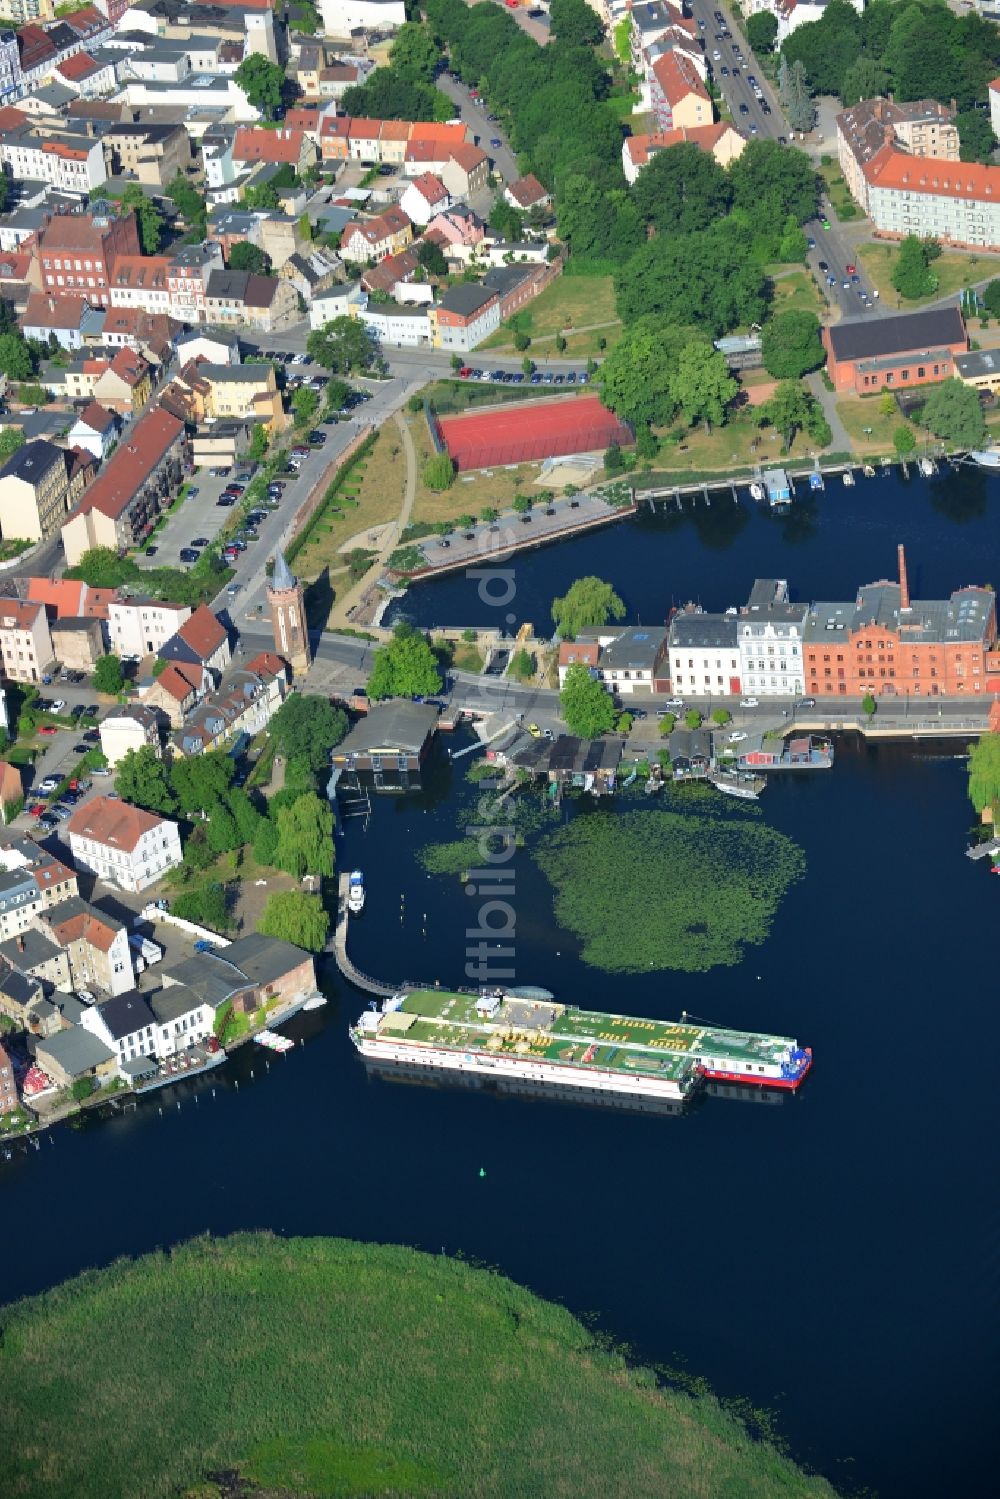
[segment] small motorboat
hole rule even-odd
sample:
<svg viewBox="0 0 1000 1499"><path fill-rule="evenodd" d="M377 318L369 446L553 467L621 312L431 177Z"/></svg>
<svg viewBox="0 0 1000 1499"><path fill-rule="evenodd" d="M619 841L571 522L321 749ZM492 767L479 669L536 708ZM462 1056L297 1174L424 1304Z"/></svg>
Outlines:
<svg viewBox="0 0 1000 1499"><path fill-rule="evenodd" d="M764 486L759 482L755 481L750 484L750 492L751 496L754 500L761 501L765 499L765 493Z"/></svg>
<svg viewBox="0 0 1000 1499"><path fill-rule="evenodd" d="M937 470L936 465L932 459L925 457L918 459L918 467L921 474L925 477L930 477L936 474Z"/></svg>
<svg viewBox="0 0 1000 1499"><path fill-rule="evenodd" d="M845 487L853 487L855 484L855 479L853 470L847 469L842 475L842 481Z"/></svg>
<svg viewBox="0 0 1000 1499"><path fill-rule="evenodd" d="M867 462L863 467L863 476L868 479L875 477L875 467Z"/></svg>
<svg viewBox="0 0 1000 1499"><path fill-rule="evenodd" d="M809 475L809 486L812 491L822 491L825 487L824 480L822 475L817 469Z"/></svg>
<svg viewBox="0 0 1000 1499"><path fill-rule="evenodd" d="M365 903L365 891L362 871L356 870L349 875L348 900L348 909L350 913L357 914L361 912Z"/></svg>

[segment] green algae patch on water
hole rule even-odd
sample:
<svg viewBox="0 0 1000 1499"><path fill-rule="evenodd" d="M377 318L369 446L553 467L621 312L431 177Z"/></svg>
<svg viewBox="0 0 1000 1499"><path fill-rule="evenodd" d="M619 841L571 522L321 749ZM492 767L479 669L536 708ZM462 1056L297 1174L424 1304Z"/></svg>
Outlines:
<svg viewBox="0 0 1000 1499"><path fill-rule="evenodd" d="M805 855L796 843L757 819L639 810L577 817L569 825L540 839L533 855L552 886L557 924L579 938L583 962L609 972L634 973L662 970L701 972L719 966L735 966L743 960L746 948L763 943L787 889L805 873Z"/></svg>

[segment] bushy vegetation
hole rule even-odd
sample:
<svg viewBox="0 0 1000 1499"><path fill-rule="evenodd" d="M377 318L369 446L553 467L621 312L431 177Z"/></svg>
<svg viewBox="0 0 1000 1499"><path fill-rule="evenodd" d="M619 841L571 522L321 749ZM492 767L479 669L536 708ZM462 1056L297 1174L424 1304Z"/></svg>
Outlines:
<svg viewBox="0 0 1000 1499"><path fill-rule="evenodd" d="M746 946L762 944L787 887L804 873L805 863L801 849L787 837L748 817L709 815L702 802L698 810L610 813L580 818L544 838L533 855L554 888L556 922L580 938L584 962L611 972L645 972L655 968L695 972L741 963Z"/></svg>
<svg viewBox="0 0 1000 1499"><path fill-rule="evenodd" d="M257 1234L191 1243L91 1273L3 1311L0 1349L7 1499L163 1499L181 1493L215 1499L219 1488L204 1475L236 1467L250 1483L271 1493L325 1496L434 1495L436 1499L517 1499L530 1494L603 1499L626 1488L632 1499L692 1494L691 1474L705 1499L833 1496L824 1480L807 1477L768 1445L754 1441L714 1398L659 1389L652 1371L632 1367L563 1308L546 1302L499 1275L406 1248L327 1239L282 1240Z"/></svg>

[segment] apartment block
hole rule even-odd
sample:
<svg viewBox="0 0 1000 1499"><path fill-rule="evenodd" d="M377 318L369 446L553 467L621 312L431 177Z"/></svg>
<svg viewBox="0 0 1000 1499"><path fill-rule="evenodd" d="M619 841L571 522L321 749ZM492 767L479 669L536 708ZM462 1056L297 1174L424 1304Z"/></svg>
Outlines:
<svg viewBox="0 0 1000 1499"><path fill-rule="evenodd" d="M25 443L10 456L0 471L0 530L5 538L25 538L36 541L54 534L65 518L68 506L69 480L66 451L43 438Z"/></svg>
<svg viewBox="0 0 1000 1499"><path fill-rule="evenodd" d="M127 891L138 892L159 880L169 870L182 861L179 829L175 822L118 800L101 796L76 808L65 827L76 867L88 870Z"/></svg>

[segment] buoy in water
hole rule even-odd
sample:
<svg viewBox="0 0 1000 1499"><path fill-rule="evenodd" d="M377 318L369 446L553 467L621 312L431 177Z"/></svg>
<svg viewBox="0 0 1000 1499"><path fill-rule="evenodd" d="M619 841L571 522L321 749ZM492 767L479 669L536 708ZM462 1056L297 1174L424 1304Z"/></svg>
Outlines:
<svg viewBox="0 0 1000 1499"><path fill-rule="evenodd" d="M485 1178L486 1174L485 1169L481 1167L479 1170L479 1178Z"/></svg>

